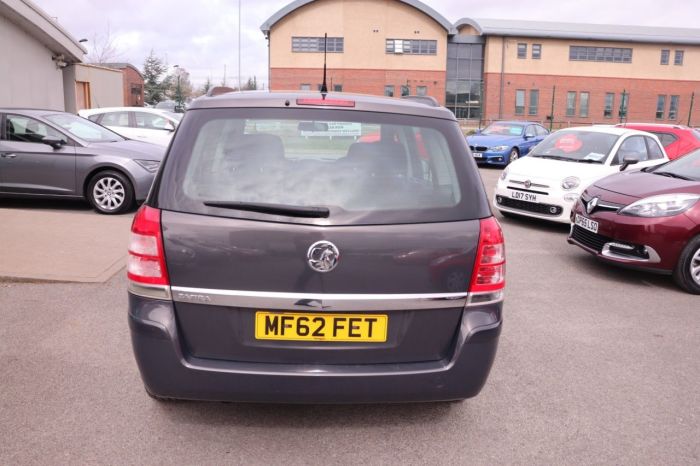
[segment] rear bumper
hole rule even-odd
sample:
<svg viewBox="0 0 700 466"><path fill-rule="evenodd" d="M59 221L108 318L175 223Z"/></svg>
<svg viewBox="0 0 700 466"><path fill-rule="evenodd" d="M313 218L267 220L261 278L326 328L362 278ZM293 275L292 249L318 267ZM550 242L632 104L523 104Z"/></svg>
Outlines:
<svg viewBox="0 0 700 466"><path fill-rule="evenodd" d="M477 395L485 384L495 356L501 328L501 303L471 308L464 312L450 358L440 361L398 364L334 365L273 364L238 362L189 357L180 339L172 302L140 297L129 294L129 322L134 352L146 389L154 395L182 399L218 401L295 403L362 403L436 401L463 399Z"/></svg>

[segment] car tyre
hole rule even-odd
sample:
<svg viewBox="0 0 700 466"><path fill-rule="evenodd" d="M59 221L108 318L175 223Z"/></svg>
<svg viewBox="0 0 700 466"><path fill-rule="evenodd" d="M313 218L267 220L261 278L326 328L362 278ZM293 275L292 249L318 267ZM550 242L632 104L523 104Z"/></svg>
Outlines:
<svg viewBox="0 0 700 466"><path fill-rule="evenodd" d="M687 292L694 294L700 294L700 235L691 239L682 251L673 273L673 277L676 283Z"/></svg>
<svg viewBox="0 0 700 466"><path fill-rule="evenodd" d="M134 202L134 191L131 183L127 177L119 172L110 170L100 172L93 176L88 185L87 192L87 197L89 202L98 213L111 215L124 213L130 209Z"/></svg>
<svg viewBox="0 0 700 466"><path fill-rule="evenodd" d="M511 164L513 162L519 158L520 154L517 148L513 147L515 148L512 148L508 157L507 165Z"/></svg>

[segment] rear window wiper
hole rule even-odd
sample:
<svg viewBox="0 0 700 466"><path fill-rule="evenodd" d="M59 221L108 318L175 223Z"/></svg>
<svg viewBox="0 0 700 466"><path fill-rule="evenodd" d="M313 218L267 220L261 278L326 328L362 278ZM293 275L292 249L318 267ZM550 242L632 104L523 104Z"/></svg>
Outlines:
<svg viewBox="0 0 700 466"><path fill-rule="evenodd" d="M326 218L330 216L330 211L327 207L315 206L295 206L280 204L256 203L229 201L205 201L204 204L210 207L215 207L228 209L286 216L308 218Z"/></svg>
<svg viewBox="0 0 700 466"><path fill-rule="evenodd" d="M696 181L692 178L681 175L679 175L675 173L663 171L654 171L650 173L652 173L657 175L670 177L689 181Z"/></svg>

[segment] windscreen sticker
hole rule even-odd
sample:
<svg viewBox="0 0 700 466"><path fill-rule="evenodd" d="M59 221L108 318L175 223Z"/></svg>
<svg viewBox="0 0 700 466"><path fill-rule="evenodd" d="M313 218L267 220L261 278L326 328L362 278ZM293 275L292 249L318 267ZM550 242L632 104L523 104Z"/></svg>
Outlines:
<svg viewBox="0 0 700 466"><path fill-rule="evenodd" d="M555 143L555 147L561 150L566 153L570 153L578 151L583 146L583 142L574 134L570 134L560 137Z"/></svg>
<svg viewBox="0 0 700 466"><path fill-rule="evenodd" d="M521 128L517 127L510 127L510 129L509 130L511 135L516 135L516 136L521 134Z"/></svg>
<svg viewBox="0 0 700 466"><path fill-rule="evenodd" d="M590 153L584 157L584 160L588 160L599 161L605 158L605 154L598 153L594 152Z"/></svg>

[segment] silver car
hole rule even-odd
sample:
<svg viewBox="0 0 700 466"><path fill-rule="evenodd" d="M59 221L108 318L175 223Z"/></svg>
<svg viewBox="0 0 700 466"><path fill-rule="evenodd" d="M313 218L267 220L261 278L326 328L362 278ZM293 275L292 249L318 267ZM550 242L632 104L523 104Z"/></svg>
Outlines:
<svg viewBox="0 0 700 466"><path fill-rule="evenodd" d="M129 210L135 203L145 199L164 155L165 149L157 145L129 140L93 122L69 113L48 110L0 108L0 197L69 198L85 198L101 214L118 214Z"/></svg>

